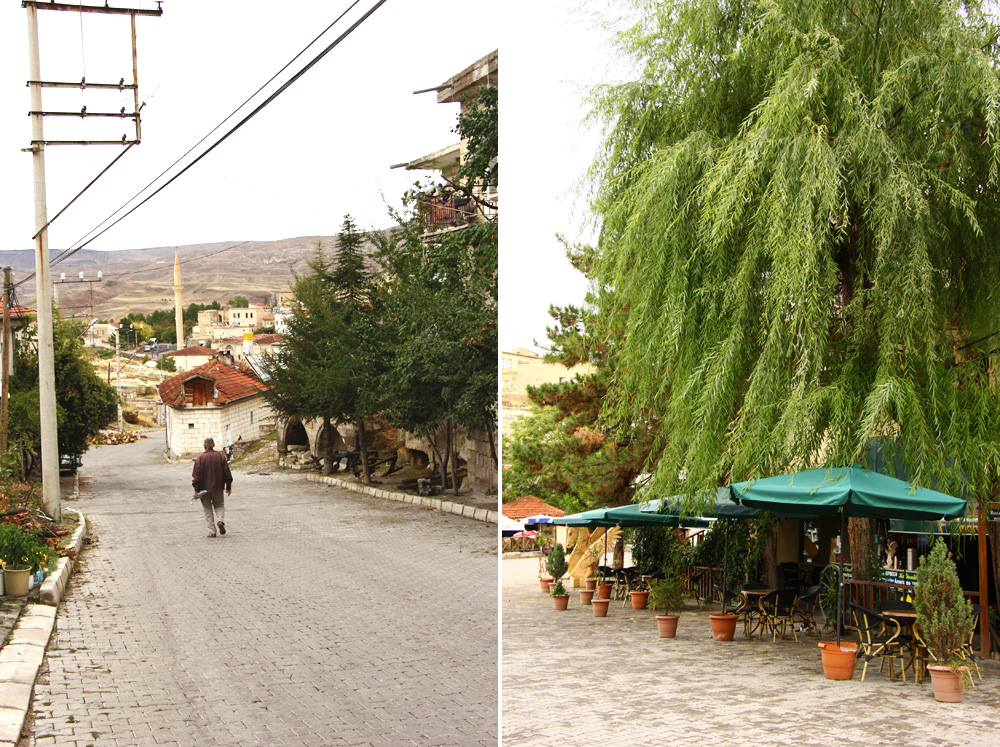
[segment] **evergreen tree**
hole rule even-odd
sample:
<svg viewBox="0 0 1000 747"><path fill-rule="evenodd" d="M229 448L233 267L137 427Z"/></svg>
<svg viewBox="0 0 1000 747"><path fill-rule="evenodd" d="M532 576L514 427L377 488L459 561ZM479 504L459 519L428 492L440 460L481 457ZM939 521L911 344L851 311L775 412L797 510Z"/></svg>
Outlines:
<svg viewBox="0 0 1000 747"><path fill-rule="evenodd" d="M369 274L366 268L364 250L364 234L358 230L357 226L350 215L345 215L337 240L337 252L332 271L331 281L336 290L337 297L347 310L355 309L365 303L369 284Z"/></svg>
<svg viewBox="0 0 1000 747"><path fill-rule="evenodd" d="M1000 297L998 166L1000 159L1000 82L997 75L999 29L982 2L941 3L768 0L634 2L642 18L618 37L622 51L637 62L638 79L594 91L595 116L606 125L606 142L594 166L594 206L602 221L598 280L615 291L603 308L624 318L610 408L623 425L654 412L661 419L653 477L657 494L670 494L795 469L865 460L869 440L877 436L917 483L961 492L974 500L992 500L1000 491L1000 408L994 387ZM1000 528L991 524L995 560L1000 558Z"/></svg>
<svg viewBox="0 0 1000 747"><path fill-rule="evenodd" d="M332 263L318 243L316 254L308 263L310 273L295 277L294 287L295 313L290 319L280 352L264 361L271 388L264 393L265 398L279 414L303 419L322 418L327 435L327 465L332 447L331 429L333 422L353 423L358 434L358 447L361 452L365 484L371 481L366 423L371 421L380 410L378 383L383 359L376 348L378 340L367 336L373 308L370 302L371 293L363 263L342 260L343 253ZM341 247L356 241L348 227L354 225L349 216L345 220L345 229L338 237Z"/></svg>

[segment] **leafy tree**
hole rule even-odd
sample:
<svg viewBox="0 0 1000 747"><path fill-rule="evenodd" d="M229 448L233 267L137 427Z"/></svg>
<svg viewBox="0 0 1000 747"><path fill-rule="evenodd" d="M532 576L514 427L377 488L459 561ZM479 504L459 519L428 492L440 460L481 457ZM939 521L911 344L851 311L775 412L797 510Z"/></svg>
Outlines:
<svg viewBox="0 0 1000 747"><path fill-rule="evenodd" d="M56 318L53 331L58 443L60 454L82 454L88 450L88 439L113 422L117 415L117 396L115 390L104 382L93 369L80 338L84 328L80 323ZM10 380L10 441L36 452L40 444L37 355L34 349L20 344L17 350L14 372Z"/></svg>
<svg viewBox="0 0 1000 747"><path fill-rule="evenodd" d="M237 294L231 298L228 305L233 308L249 308L249 302L248 298L244 295Z"/></svg>
<svg viewBox="0 0 1000 747"><path fill-rule="evenodd" d="M290 319L280 352L266 359L264 364L273 388L264 393L265 398L277 412L287 417L322 418L328 433L333 422L351 422L357 430L365 483L371 482L366 426L380 411L378 380L381 357L371 351L377 340L364 338L363 331L370 326L367 320L373 312L364 267L342 252L331 262L318 243L316 255L308 262L309 274L295 277L294 288L296 312ZM346 215L337 245L351 245L356 239L356 226Z"/></svg>
<svg viewBox="0 0 1000 747"><path fill-rule="evenodd" d="M608 409L625 426L653 412L661 419L652 473L655 493L671 494L798 468L863 461L870 437L893 436L891 459L905 466L917 484L947 486L980 501L1000 494L1000 404L994 390L1000 270L996 257L1000 209L1000 83L997 74L999 28L982 3L840 2L692 0L634 4L642 18L619 35L620 49L637 63L638 79L599 88L593 94L595 119L604 123L606 139L594 167L594 208L601 220L597 279L615 293L605 297L603 312L624 318L624 333L616 338L616 374ZM994 560L1000 560L1000 526L993 524ZM852 534L862 540L869 529L852 520Z"/></svg>
<svg viewBox="0 0 1000 747"><path fill-rule="evenodd" d="M172 356L161 356L156 363L156 368L160 370L171 372L176 372L176 359Z"/></svg>
<svg viewBox="0 0 1000 747"><path fill-rule="evenodd" d="M460 116L455 131L467 141L468 153L459 170L460 181L471 187L498 186L498 88L494 86L485 86L479 89L475 106L468 107Z"/></svg>
<svg viewBox="0 0 1000 747"><path fill-rule="evenodd" d="M496 223L475 224L425 242L421 238L424 228L416 219L383 236L374 236L382 271L371 337L382 340L386 368L381 380L386 418L395 426L428 438L442 465L442 485L446 484L447 465L451 464L453 489L458 492L455 425L486 431L492 445L496 428L497 384L497 357L498 239ZM445 432L444 457L437 439L442 427Z"/></svg>

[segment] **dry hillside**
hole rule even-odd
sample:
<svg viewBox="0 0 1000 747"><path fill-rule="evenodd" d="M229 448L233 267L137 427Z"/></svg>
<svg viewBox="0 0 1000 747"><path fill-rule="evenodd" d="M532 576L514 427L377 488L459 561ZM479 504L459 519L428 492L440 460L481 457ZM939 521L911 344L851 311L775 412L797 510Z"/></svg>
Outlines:
<svg viewBox="0 0 1000 747"><path fill-rule="evenodd" d="M250 242L240 246L238 241L207 244L114 251L82 250L54 268L53 275L66 274L67 279L75 279L82 270L88 279L96 278L98 270L103 271L103 282L93 284L94 315L99 318L117 318L130 311L147 312L173 306L173 268L174 250L178 251L182 264L183 306L193 303L227 302L233 295L244 294L253 302L262 302L267 294L288 289L292 281L292 269L303 272L319 241L329 251L336 246L336 236L306 236L274 241ZM90 314L90 283L73 283L58 286L61 312L67 316L86 316ZM0 251L0 265L12 266L15 283L34 271L34 255L32 250ZM32 279L17 288L18 300L25 306L34 305L35 287Z"/></svg>

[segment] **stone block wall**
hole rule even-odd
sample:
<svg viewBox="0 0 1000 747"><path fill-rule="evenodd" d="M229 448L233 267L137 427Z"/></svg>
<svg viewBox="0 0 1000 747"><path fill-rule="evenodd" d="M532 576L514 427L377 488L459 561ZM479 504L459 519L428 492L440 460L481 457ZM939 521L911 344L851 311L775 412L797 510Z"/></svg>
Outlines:
<svg viewBox="0 0 1000 747"><path fill-rule="evenodd" d="M169 449L171 457L184 457L195 456L203 451L203 440L209 436L216 440L217 449L226 446L228 442L234 443L242 438L244 442L256 440L273 429L274 415L261 396L256 396L224 406L214 404L203 407L166 408Z"/></svg>

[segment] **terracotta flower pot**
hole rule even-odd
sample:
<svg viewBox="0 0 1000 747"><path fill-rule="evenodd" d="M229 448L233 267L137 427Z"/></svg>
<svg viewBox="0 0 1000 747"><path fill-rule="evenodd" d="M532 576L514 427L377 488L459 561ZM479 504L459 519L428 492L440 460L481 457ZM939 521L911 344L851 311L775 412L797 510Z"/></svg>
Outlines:
<svg viewBox="0 0 1000 747"><path fill-rule="evenodd" d="M835 642L825 641L818 644L822 652L822 660L825 678L836 680L850 680L853 676L856 663L856 655L857 643L842 642L839 648Z"/></svg>
<svg viewBox="0 0 1000 747"><path fill-rule="evenodd" d="M964 690L964 683L961 671L964 667L953 672L949 667L933 665L926 668L930 671L934 696L936 701L956 703L962 701Z"/></svg>
<svg viewBox="0 0 1000 747"><path fill-rule="evenodd" d="M610 599L593 599L591 604L593 611L594 617L606 617L607 615Z"/></svg>
<svg viewBox="0 0 1000 747"><path fill-rule="evenodd" d="M738 616L734 614L709 614L712 636L715 641L732 641L734 637Z"/></svg>
<svg viewBox="0 0 1000 747"><path fill-rule="evenodd" d="M580 591L580 599L582 605L591 605L592 600L597 590L584 589Z"/></svg>
<svg viewBox="0 0 1000 747"><path fill-rule="evenodd" d="M547 577L543 577L539 578L541 591L548 593L549 589L549 584L553 582L554 579Z"/></svg>
<svg viewBox="0 0 1000 747"><path fill-rule="evenodd" d="M648 601L649 591L632 591L630 594L632 608L638 610L645 609Z"/></svg>
<svg viewBox="0 0 1000 747"><path fill-rule="evenodd" d="M564 595L553 595L552 599L553 598L556 610L566 610L568 607L569 594Z"/></svg>
<svg viewBox="0 0 1000 747"><path fill-rule="evenodd" d="M614 584L610 583L605 584L598 584L598 599L610 599L612 591Z"/></svg>
<svg viewBox="0 0 1000 747"><path fill-rule="evenodd" d="M671 638L675 637L676 633L679 615L657 615L656 618L660 638Z"/></svg>
<svg viewBox="0 0 1000 747"><path fill-rule="evenodd" d="M594 591L597 589L598 579L596 578L586 578L585 581L587 590Z"/></svg>

